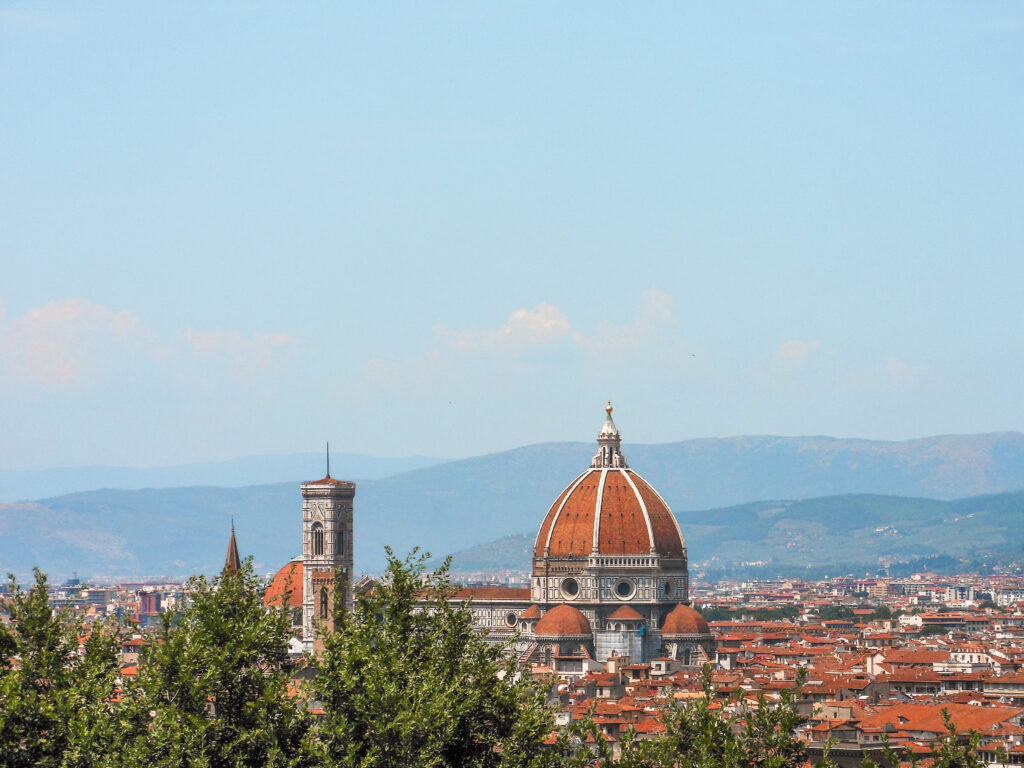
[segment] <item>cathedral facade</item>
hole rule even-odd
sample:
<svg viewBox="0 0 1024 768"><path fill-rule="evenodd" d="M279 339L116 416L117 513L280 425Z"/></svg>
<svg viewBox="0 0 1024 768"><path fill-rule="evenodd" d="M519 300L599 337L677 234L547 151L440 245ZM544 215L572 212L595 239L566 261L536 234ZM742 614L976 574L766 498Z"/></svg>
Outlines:
<svg viewBox="0 0 1024 768"><path fill-rule="evenodd" d="M521 662L541 664L562 675L573 676L598 668L612 655L640 662L663 655L693 666L714 660L713 639L706 621L689 604L689 578L685 539L667 502L626 461L610 403L597 439L597 451L589 465L558 494L541 522L534 545L529 588L471 587L460 591L455 598L470 600L475 621L493 642L511 643ZM345 605L352 602L353 499L356 485L328 477L303 485L303 555L280 570L267 591L268 602L281 601L289 594L285 581L301 594L289 596L296 629L300 627L303 650L316 652L318 627L328 630L334 596L334 573L341 571Z"/></svg>

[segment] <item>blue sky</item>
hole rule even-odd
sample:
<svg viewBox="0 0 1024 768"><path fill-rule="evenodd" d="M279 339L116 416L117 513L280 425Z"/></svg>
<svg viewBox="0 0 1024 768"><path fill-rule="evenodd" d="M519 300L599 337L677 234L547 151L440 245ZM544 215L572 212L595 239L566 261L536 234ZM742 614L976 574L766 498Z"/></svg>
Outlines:
<svg viewBox="0 0 1024 768"><path fill-rule="evenodd" d="M462 456L547 440L591 440L610 397L626 441L647 442L742 434L817 434L896 439L943 433L1024 429L1024 56L1024 8L1018 3L882 3L602 4L85 3L5 2L0 14L0 466L11 468L90 463L161 464L315 449L326 439L349 453Z"/></svg>

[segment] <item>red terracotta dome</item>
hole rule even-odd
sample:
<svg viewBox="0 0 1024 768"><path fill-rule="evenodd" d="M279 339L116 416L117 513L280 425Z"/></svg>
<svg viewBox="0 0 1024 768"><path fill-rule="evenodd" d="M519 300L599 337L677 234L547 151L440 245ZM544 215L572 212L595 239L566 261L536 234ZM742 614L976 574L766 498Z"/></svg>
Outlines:
<svg viewBox="0 0 1024 768"><path fill-rule="evenodd" d="M605 555L642 555L655 553L665 557L682 557L684 550L683 538L671 510L657 492L639 475L630 469L599 469L591 468L581 475L562 493L551 507L540 528L535 545L535 557L552 556L568 556L587 557L592 551Z"/></svg>
<svg viewBox="0 0 1024 768"><path fill-rule="evenodd" d="M577 609L567 604L561 604L546 612L535 627L534 635L557 636L572 636L591 635L591 628L588 620L584 614Z"/></svg>
<svg viewBox="0 0 1024 768"><path fill-rule="evenodd" d="M541 614L539 608L536 604L531 604L528 608L519 615L518 619L526 619L533 620L541 618Z"/></svg>
<svg viewBox="0 0 1024 768"><path fill-rule="evenodd" d="M665 617L661 630L663 635L698 635L711 633L708 623L700 613L691 607L683 604L679 604Z"/></svg>
<svg viewBox="0 0 1024 768"><path fill-rule="evenodd" d="M598 436L599 450L590 467L573 481L552 504L539 530L534 549L534 557L585 557L593 553L604 555L642 555L657 554L663 557L684 557L685 544L677 522L668 505L647 481L629 467L619 449L621 437L611 418L611 407L609 403L606 421Z"/></svg>
<svg viewBox="0 0 1024 768"><path fill-rule="evenodd" d="M628 605L621 606L608 617L608 619L613 620L638 621L643 621L643 616L638 613L635 609Z"/></svg>
<svg viewBox="0 0 1024 768"><path fill-rule="evenodd" d="M296 558L288 563L277 572L266 589L264 596L264 604L268 606L280 607L283 597L290 591L288 603L289 608L301 607L303 602L303 563L301 558Z"/></svg>

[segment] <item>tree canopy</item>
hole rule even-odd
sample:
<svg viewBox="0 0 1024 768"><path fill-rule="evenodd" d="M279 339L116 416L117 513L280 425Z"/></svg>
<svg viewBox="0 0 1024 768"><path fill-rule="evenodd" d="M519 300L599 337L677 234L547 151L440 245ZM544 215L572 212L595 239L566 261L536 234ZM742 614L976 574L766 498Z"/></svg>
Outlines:
<svg viewBox="0 0 1024 768"><path fill-rule="evenodd" d="M115 713L121 650L116 627L103 621L89 628L65 612L50 609L45 576L36 569L33 585L25 592L11 575L5 604L11 618L10 629L0 623L0 765L12 767L100 766L122 746L125 730Z"/></svg>
<svg viewBox="0 0 1024 768"><path fill-rule="evenodd" d="M474 625L468 605L452 601L453 588L448 575L449 561L430 573L424 568L428 555L399 559L388 549L388 567L382 584L358 598L352 614L338 606L334 616L334 633L326 637L313 688L325 712L317 730L317 742L328 765L360 767L475 766L527 766L543 764L551 755L542 744L552 728L552 715L544 706L544 690L520 672L499 646L488 643ZM429 609L421 603L425 594L430 596Z"/></svg>
<svg viewBox="0 0 1024 768"><path fill-rule="evenodd" d="M10 628L0 623L0 766L74 768L137 766L225 768L387 768L396 767L577 768L599 764L604 768L793 768L806 764L806 748L795 732L804 719L798 710L799 687L781 690L778 700L732 701L733 715L724 715L705 669L703 697L669 705L659 714L665 732L656 736L625 732L615 753L592 716L573 722L553 739L553 711L544 705L548 686L523 673L503 645L491 643L473 624L470 606L454 598L447 563L428 572L423 555L399 559L388 550L388 569L381 585L357 598L354 612L337 607L320 656L295 662L287 654L292 624L286 610L263 605L264 583L253 574L251 561L214 579L194 578L188 586L189 605L168 614L140 661L137 679L121 679L119 630L103 622L90 627L48 604L45 577L39 572L26 592L13 579L5 606L11 617ZM947 715L947 733L933 748L934 765L949 768L978 766L977 737L960 740ZM835 768L827 754L820 767Z"/></svg>

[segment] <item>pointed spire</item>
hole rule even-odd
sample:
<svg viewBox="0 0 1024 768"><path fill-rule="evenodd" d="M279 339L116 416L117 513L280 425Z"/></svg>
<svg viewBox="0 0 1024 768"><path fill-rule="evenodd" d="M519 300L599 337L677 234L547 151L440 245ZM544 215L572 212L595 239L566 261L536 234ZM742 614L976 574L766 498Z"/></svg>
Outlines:
<svg viewBox="0 0 1024 768"><path fill-rule="evenodd" d="M241 568L241 563L236 540L234 523L232 517L231 532L223 571L223 575L234 574Z"/></svg>
<svg viewBox="0 0 1024 768"><path fill-rule="evenodd" d="M599 449L592 461L591 468L625 468L629 466L620 450L621 436L612 418L613 407L609 400L606 407L606 418L598 436Z"/></svg>
<svg viewBox="0 0 1024 768"><path fill-rule="evenodd" d="M326 478L331 478L330 471L330 458L329 445L329 441L327 441L326 446Z"/></svg>

